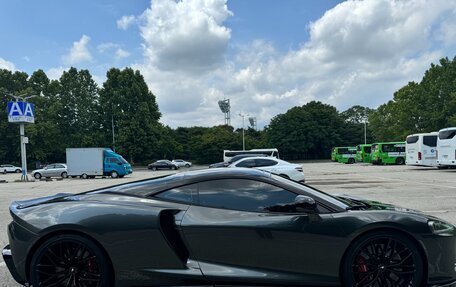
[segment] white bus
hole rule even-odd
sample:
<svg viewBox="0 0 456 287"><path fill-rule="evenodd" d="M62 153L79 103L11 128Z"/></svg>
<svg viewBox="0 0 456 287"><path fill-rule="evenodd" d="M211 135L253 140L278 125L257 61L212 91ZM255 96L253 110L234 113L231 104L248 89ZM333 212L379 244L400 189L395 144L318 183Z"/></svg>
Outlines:
<svg viewBox="0 0 456 287"><path fill-rule="evenodd" d="M231 158L237 155L250 154L259 155L272 156L270 157L280 158L279 153L277 148L269 148L265 149L261 149L241 150L236 150L238 151L232 150L224 150L223 153L223 158L224 162L228 162Z"/></svg>
<svg viewBox="0 0 456 287"><path fill-rule="evenodd" d="M456 127L452 127L450 128L446 128L439 131L437 143L438 156L437 163L440 168L445 168L453 166L456 166Z"/></svg>
<svg viewBox="0 0 456 287"><path fill-rule="evenodd" d="M406 164L409 165L437 167L437 144L438 132L433 132L431 133L426 133L414 134L407 136L406 141Z"/></svg>

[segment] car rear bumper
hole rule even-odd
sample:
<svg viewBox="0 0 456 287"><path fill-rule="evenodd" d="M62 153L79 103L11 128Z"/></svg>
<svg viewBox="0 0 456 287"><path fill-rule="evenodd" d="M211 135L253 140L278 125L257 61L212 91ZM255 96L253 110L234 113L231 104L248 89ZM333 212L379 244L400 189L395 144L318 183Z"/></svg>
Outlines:
<svg viewBox="0 0 456 287"><path fill-rule="evenodd" d="M9 271L14 279L15 280L20 284L24 285L26 282L26 280L21 277L18 273L14 264L10 247L8 244L7 246L3 248L2 252L2 256L5 263L9 270Z"/></svg>

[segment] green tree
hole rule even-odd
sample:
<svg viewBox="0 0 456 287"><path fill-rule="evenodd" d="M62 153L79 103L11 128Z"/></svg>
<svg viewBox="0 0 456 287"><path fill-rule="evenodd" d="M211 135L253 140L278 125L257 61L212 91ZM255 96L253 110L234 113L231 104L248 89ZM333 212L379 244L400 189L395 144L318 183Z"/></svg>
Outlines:
<svg viewBox="0 0 456 287"><path fill-rule="evenodd" d="M272 119L270 124L266 129L266 136L269 146L278 148L285 159L309 159L329 157L330 149L334 146L338 145L342 142L341 133L344 123L335 107L320 102L312 101L300 107L295 107L290 109L284 114L277 115Z"/></svg>
<svg viewBox="0 0 456 287"><path fill-rule="evenodd" d="M133 162L140 161L146 158L156 158L161 152L158 147L163 130L163 126L158 121L161 115L158 108L155 97L149 89L141 73L130 68L122 70L111 68L107 74L107 79L104 83L100 93L100 112L102 116L102 123L101 127L104 134L105 142L110 143L112 131L112 121L114 123L116 138L116 147L117 151L124 155Z"/></svg>

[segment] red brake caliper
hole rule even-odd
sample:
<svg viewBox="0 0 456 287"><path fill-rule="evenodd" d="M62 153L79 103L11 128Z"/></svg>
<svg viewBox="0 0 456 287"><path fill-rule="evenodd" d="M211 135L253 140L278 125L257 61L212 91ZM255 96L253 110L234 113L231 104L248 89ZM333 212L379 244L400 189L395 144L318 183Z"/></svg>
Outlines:
<svg viewBox="0 0 456 287"><path fill-rule="evenodd" d="M363 258L365 257L359 256L358 255L357 262L358 268L358 272L367 273L368 271L368 270L365 259Z"/></svg>

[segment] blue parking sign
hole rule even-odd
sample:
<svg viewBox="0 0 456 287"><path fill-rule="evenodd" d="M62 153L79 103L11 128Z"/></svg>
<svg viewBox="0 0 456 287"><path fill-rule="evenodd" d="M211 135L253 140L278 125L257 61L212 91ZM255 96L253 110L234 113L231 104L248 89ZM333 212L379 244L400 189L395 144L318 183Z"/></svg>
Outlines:
<svg viewBox="0 0 456 287"><path fill-rule="evenodd" d="M35 113L34 104L32 103L25 102L21 102L17 101L19 102L8 102L7 105L8 117L8 121L14 123L34 123Z"/></svg>

